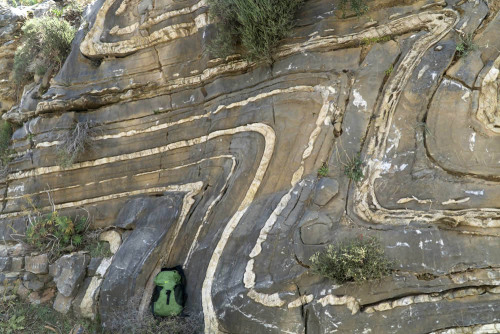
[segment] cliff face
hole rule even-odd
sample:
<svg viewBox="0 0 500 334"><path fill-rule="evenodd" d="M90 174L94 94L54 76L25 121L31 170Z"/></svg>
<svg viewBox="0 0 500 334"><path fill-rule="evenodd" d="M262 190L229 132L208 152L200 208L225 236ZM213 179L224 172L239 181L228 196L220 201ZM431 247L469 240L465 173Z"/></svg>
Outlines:
<svg viewBox="0 0 500 334"><path fill-rule="evenodd" d="M372 1L367 16L342 18L331 1L310 0L301 8L293 34L277 49L273 65L248 63L237 55L224 59L211 59L205 50L213 34L205 1L97 0L87 11L87 21L77 33L70 56L41 99L6 113L3 118L23 123L14 134L12 148L17 152L3 181L3 208L0 218L0 235L10 246L25 229L27 196L42 210L54 208L68 214L84 209L91 215L94 228L114 227L124 241L110 263L106 276L81 286L96 293L89 316L98 312L106 324L113 309L138 297L147 305L154 275L163 267L183 266L187 279L188 313L203 313L206 333L401 333L458 332L463 329L493 333L499 328L500 253L498 249L500 220L500 113L499 109L500 21L497 3L428 0L409 2ZM309 257L329 243L356 236L378 236L397 270L388 278L372 283L336 285L308 272ZM93 145L66 169L57 165L56 146L76 122L97 123ZM477 48L464 57L456 57L459 33L474 34ZM364 177L357 183L344 174L344 169L360 153ZM329 166L326 177L318 177L316 173L323 164Z"/></svg>
<svg viewBox="0 0 500 334"><path fill-rule="evenodd" d="M18 46L17 37L21 32L21 25L27 15L26 11L15 8L10 8L0 3L0 42L1 46L0 51L0 111L4 112L9 110L16 103L16 93L15 88L11 81L11 73L15 51Z"/></svg>

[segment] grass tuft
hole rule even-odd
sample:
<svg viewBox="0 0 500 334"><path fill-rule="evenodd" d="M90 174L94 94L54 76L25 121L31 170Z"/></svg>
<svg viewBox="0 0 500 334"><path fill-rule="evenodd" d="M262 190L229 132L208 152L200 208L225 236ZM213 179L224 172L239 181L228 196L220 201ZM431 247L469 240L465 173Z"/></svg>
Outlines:
<svg viewBox="0 0 500 334"><path fill-rule="evenodd" d="M346 16L346 12L349 8L353 12L354 12L357 17L361 16L367 12L368 11L368 7L366 3L366 0L340 0L339 3L339 8L342 12L342 17L345 18Z"/></svg>
<svg viewBox="0 0 500 334"><path fill-rule="evenodd" d="M361 45L365 45L369 46L378 43L384 43L390 41L392 37L389 35L385 36L379 37L366 38L363 38L361 41Z"/></svg>
<svg viewBox="0 0 500 334"><path fill-rule="evenodd" d="M470 54L469 53L474 51L477 50L478 46L474 43L473 38L474 38L473 33L468 33L470 34L460 34L459 37L459 42L456 47L457 55L458 58L466 57Z"/></svg>
<svg viewBox="0 0 500 334"><path fill-rule="evenodd" d="M110 249L110 245L108 242L104 241L98 241L96 238L95 241L88 244L86 248L85 248L89 253L91 257L96 258L102 257L104 258L111 257L113 254Z"/></svg>
<svg viewBox="0 0 500 334"><path fill-rule="evenodd" d="M7 299L0 294L0 333L10 334L19 333L53 334L56 333L69 333L77 326L83 328L85 333L102 333L100 326L96 320L95 322L85 319L77 319L70 314L64 315L54 310L51 306L43 304L39 305L30 304L29 302L18 299ZM20 286L20 281L10 285Z"/></svg>
<svg viewBox="0 0 500 334"><path fill-rule="evenodd" d="M361 159L359 153L355 158L350 161L349 162L344 168L344 174L350 179L356 182L358 182L363 179L364 175L363 174L363 166L364 164Z"/></svg>

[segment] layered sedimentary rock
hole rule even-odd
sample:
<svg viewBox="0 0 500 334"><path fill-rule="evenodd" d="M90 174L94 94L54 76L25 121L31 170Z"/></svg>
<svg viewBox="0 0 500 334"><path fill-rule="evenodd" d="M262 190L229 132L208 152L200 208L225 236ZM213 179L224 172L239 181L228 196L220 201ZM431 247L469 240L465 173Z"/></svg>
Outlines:
<svg viewBox="0 0 500 334"><path fill-rule="evenodd" d="M82 207L93 217L93 227L115 227L124 240L103 279L87 280L93 300L100 297L99 311L92 308L106 322L110 310L139 296L144 310L151 295L152 278L161 268L182 265L187 276L188 314L203 314L206 333L459 333L464 329L478 332L498 329L500 266L499 237L500 217L500 139L498 131L499 16L496 3L418 1L411 3L373 2L368 16L341 18L332 1L307 1L301 10L292 36L277 49L273 65L248 63L236 55L223 59L211 59L206 50L213 33L204 1L170 1L98 0L88 11L88 25L80 28L66 63L43 98L30 110L14 110L3 117L26 120L13 136L16 158L2 184L4 194L0 233L9 242L12 229L23 233L27 195L40 209L51 209L47 190L57 211L77 214ZM309 257L329 243L357 235L378 237L395 263L395 273L379 282L336 285L308 271ZM75 121L99 124L93 147L66 169L56 164L60 134L70 130ZM460 60L455 56L459 33L474 33L477 50ZM361 152L364 178L357 183L344 175L344 168ZM317 178L317 171L325 162L329 167L327 179ZM370 43L386 35L391 39L382 43Z"/></svg>

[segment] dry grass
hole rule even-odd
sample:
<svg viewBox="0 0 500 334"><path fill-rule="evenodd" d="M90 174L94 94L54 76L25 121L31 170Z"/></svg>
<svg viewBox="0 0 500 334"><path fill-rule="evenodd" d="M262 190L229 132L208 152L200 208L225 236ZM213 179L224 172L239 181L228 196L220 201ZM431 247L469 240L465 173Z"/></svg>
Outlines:
<svg viewBox="0 0 500 334"><path fill-rule="evenodd" d="M72 165L75 161L86 149L94 147L93 139L91 138L97 134L96 128L97 124L91 121L87 121L83 122L79 122L69 131L58 137L60 143L57 148L58 162L61 167L66 168Z"/></svg>
<svg viewBox="0 0 500 334"><path fill-rule="evenodd" d="M140 303L140 298L136 297L129 301L121 308L117 309L109 315L109 320L106 321L106 334L156 334L160 333L177 334L203 334L203 322L201 316L184 316L166 317L162 318L153 316L150 308L145 311L145 314L141 315L137 308Z"/></svg>

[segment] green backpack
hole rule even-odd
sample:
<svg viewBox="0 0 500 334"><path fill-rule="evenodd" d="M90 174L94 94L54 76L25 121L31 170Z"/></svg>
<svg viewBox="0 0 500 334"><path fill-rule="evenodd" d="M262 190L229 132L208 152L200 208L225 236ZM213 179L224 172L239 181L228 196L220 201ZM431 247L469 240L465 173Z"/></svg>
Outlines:
<svg viewBox="0 0 500 334"><path fill-rule="evenodd" d="M178 315L182 312L184 303L184 297L182 281L182 277L177 270L161 271L156 277L154 281L156 286L153 295L152 305L153 307L153 314L156 316L174 316Z"/></svg>

